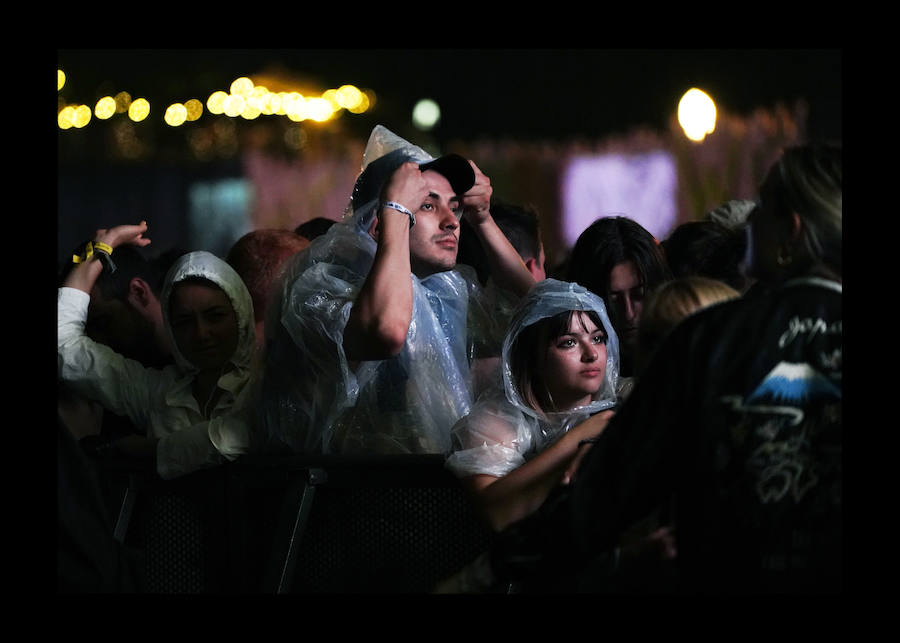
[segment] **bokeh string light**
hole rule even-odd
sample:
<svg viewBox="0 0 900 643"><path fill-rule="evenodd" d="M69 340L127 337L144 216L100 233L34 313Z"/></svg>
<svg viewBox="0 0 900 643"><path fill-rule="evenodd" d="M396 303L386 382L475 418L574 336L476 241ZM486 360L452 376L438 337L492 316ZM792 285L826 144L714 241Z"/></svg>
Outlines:
<svg viewBox="0 0 900 643"><path fill-rule="evenodd" d="M79 103L66 103L61 97L58 101L58 127L63 130L85 128L93 118L108 120L119 114L124 114L135 123L147 120L152 113L161 113L164 122L173 127L200 120L205 111L212 115L253 120L263 116L284 116L295 122L308 121L323 123L338 117L344 112L362 114L370 110L376 101L373 90L363 90L349 84L314 95L305 95L297 91L270 91L264 84L256 84L251 78L244 76L234 80L227 91L217 90L211 93L204 102L195 97L168 105L164 110L153 108L149 99L142 97L133 100L128 92L122 91L114 96L104 96L95 103L93 110L87 105ZM68 80L64 71L58 68L58 92L62 91Z"/></svg>

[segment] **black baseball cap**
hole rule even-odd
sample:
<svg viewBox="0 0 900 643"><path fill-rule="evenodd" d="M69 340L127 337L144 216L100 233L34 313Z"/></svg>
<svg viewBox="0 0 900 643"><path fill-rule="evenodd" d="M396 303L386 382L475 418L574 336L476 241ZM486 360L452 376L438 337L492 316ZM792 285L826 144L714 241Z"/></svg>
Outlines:
<svg viewBox="0 0 900 643"><path fill-rule="evenodd" d="M457 154L448 154L439 158L420 165L420 171L432 170L437 172L447 178L456 195L461 195L469 191L473 186L475 182L475 176L474 171L470 163L463 157Z"/></svg>
<svg viewBox="0 0 900 643"><path fill-rule="evenodd" d="M406 162L412 160L405 150L396 150L371 162L357 179L353 192L353 202L359 206L378 198L384 185L394 171ZM455 194L460 195L468 191L475 184L475 175L471 164L463 157L457 154L449 154L420 164L421 171L431 170L439 173L448 180Z"/></svg>

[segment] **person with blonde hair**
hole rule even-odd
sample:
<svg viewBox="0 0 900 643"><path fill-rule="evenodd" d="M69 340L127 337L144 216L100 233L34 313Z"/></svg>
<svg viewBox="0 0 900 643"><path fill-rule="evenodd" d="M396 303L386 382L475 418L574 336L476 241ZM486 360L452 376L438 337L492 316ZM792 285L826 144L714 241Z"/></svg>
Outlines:
<svg viewBox="0 0 900 643"><path fill-rule="evenodd" d="M759 281L750 293L691 314L666 336L632 392L584 457L568 497L509 535L518 546L530 537L535 544L530 579L573 575L586 584L606 579L583 574L589 561L607 551L635 519L674 498L672 519L677 527L677 592L685 594L839 594L842 590L843 555L842 474L842 151L839 144L811 144L786 149L762 181L758 204L749 218L748 266Z"/></svg>
<svg viewBox="0 0 900 643"><path fill-rule="evenodd" d="M688 276L675 279L664 283L651 293L645 305L638 333L637 351L639 371L645 367L655 350L669 333L673 329L682 321L699 310L720 302L739 297L740 293L728 284L718 280L701 276Z"/></svg>

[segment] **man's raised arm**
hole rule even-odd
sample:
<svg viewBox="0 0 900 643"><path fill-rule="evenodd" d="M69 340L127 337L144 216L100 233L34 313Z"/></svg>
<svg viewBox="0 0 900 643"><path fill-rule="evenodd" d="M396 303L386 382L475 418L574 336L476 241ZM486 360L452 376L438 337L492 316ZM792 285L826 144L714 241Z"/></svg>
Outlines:
<svg viewBox="0 0 900 643"><path fill-rule="evenodd" d="M469 161L475 173L476 180L474 185L463 197L464 215L479 238L487 256L492 276L496 284L500 287L521 296L527 293L535 285L535 280L517 251L496 223L490 213L490 202L492 191L489 178L483 174L473 161Z"/></svg>
<svg viewBox="0 0 900 643"><path fill-rule="evenodd" d="M348 358L353 361L385 359L397 355L403 347L412 315L412 287L409 242L410 219L404 212L381 205L388 201L400 204L413 212L417 211L428 195L428 188L417 163L407 161L395 171L384 188L374 223L378 245L372 267L352 308L344 335L343 346Z"/></svg>

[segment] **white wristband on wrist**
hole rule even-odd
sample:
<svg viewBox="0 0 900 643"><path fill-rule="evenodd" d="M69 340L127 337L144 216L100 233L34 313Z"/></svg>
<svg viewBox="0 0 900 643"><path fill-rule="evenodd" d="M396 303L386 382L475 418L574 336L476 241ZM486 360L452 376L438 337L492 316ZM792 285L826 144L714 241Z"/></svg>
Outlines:
<svg viewBox="0 0 900 643"><path fill-rule="evenodd" d="M390 201L382 203L382 207L385 207L393 209L403 213L407 215L410 221L410 228L417 223L413 212L401 204L396 202Z"/></svg>

